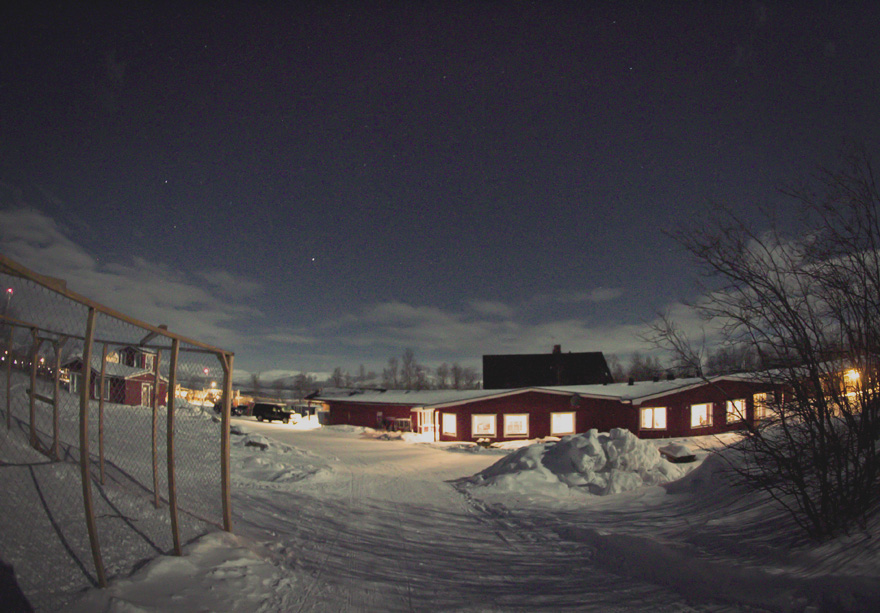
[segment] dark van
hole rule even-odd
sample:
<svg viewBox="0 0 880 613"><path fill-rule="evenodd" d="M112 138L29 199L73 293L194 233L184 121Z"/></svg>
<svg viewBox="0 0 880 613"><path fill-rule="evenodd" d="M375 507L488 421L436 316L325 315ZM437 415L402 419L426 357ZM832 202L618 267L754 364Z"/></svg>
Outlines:
<svg viewBox="0 0 880 613"><path fill-rule="evenodd" d="M259 421L266 421L279 420L285 423L289 423L293 412L290 408L284 405L280 405L268 403L255 403L252 410L252 415Z"/></svg>

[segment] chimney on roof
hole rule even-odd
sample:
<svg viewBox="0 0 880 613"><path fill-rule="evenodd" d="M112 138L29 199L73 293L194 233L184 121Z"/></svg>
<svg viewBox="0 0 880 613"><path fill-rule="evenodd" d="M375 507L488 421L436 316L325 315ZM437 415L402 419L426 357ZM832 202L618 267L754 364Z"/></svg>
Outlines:
<svg viewBox="0 0 880 613"><path fill-rule="evenodd" d="M553 346L553 350L552 353L555 354L560 354L561 352L561 345L558 344Z"/></svg>

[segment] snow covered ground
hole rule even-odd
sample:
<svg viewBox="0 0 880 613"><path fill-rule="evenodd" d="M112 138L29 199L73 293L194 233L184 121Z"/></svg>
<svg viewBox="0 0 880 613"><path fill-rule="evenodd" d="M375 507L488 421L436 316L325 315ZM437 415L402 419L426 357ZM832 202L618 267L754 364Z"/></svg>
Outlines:
<svg viewBox="0 0 880 613"><path fill-rule="evenodd" d="M660 459L655 447L669 442L642 442L627 433L592 433L518 449L482 449L472 445L419 443L417 437L346 427L316 428L314 424L281 425L236 418L233 437L234 534L214 532L190 541L183 557L158 555L127 575L120 573L106 590L69 591L65 612L213 611L867 611L880 609L880 542L862 533L817 545L802 538L790 521L766 500L727 485L721 464L700 446L715 439L676 441L694 450L698 463L673 465ZM51 589L52 576L47 572L45 589ZM4 530L15 523L5 517Z"/></svg>

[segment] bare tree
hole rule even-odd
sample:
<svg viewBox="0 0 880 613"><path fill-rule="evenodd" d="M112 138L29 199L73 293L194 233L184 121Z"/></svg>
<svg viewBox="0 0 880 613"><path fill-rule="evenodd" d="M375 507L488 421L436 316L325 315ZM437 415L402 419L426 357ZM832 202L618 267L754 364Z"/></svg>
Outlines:
<svg viewBox="0 0 880 613"><path fill-rule="evenodd" d="M629 378L639 381L649 380L658 378L662 376L664 370L658 358L653 356L643 356L640 352L636 352L631 355L630 363L627 374Z"/></svg>
<svg viewBox="0 0 880 613"><path fill-rule="evenodd" d="M868 157L859 153L846 159L841 171L822 170L815 178L814 187L785 191L799 207L803 226L792 239L772 218L765 219L767 231L756 231L730 209L718 207L696 228L671 233L700 266L707 280L701 298L694 306L707 320L720 326L717 355L749 354L749 364L763 367L756 373L777 393L766 396L767 418L752 426L730 462L743 483L771 494L812 537L824 537L866 525L868 513L880 504L880 222L880 199ZM655 328L655 340L687 360L701 362L701 358L673 323L665 320Z"/></svg>
<svg viewBox="0 0 880 613"><path fill-rule="evenodd" d="M450 376L450 368L449 364L444 362L435 369L435 384L438 389L448 389Z"/></svg>
<svg viewBox="0 0 880 613"><path fill-rule="evenodd" d="M255 372L256 373L251 373L250 378L251 382L251 386L255 395L259 395L261 388L261 384L260 377L261 373Z"/></svg>
<svg viewBox="0 0 880 613"><path fill-rule="evenodd" d="M341 367L335 367L329 379L330 384L334 387L346 387L347 380L348 376Z"/></svg>
<svg viewBox="0 0 880 613"><path fill-rule="evenodd" d="M316 389L316 382L315 377L306 372L299 372L294 378L293 387L299 400L303 399L308 394Z"/></svg>
<svg viewBox="0 0 880 613"><path fill-rule="evenodd" d="M399 371L398 361L396 357L391 357L388 361L388 366L383 370L382 377L382 382L384 388L391 389L398 389L400 384L398 371Z"/></svg>

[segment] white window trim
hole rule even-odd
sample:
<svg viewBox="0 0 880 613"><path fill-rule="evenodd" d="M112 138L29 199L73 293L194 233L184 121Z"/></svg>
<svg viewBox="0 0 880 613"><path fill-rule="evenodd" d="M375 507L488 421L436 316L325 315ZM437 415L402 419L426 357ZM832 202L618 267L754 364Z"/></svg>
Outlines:
<svg viewBox="0 0 880 613"><path fill-rule="evenodd" d="M771 399L770 392L759 392L754 394L753 395L753 409L755 422L756 421L769 418L771 409L770 410ZM763 414L759 414L759 407L761 407ZM757 398L761 396L761 401Z"/></svg>
<svg viewBox="0 0 880 613"><path fill-rule="evenodd" d="M667 407L646 407L640 409L639 418L640 430L646 430L659 431L666 430L668 426L668 420ZM644 426L645 421L643 417L646 411L651 411L651 426ZM657 423L656 414L657 411L663 411L663 425L659 426L653 425Z"/></svg>
<svg viewBox="0 0 880 613"><path fill-rule="evenodd" d="M504 414L503 416L504 438L528 438L530 429L529 418L529 413L517 413L515 414ZM521 418L525 420L525 433L508 433L508 418Z"/></svg>
<svg viewBox="0 0 880 613"><path fill-rule="evenodd" d="M457 436L457 413L441 413L441 434L449 436ZM452 428L451 430L447 429L447 423L451 423Z"/></svg>
<svg viewBox="0 0 880 613"><path fill-rule="evenodd" d="M729 424L745 421L746 417L746 400L742 398L743 399L727 400L725 406L726 423Z"/></svg>
<svg viewBox="0 0 880 613"><path fill-rule="evenodd" d="M497 414L472 414L471 418L472 424L471 433L472 437L487 438L497 438ZM491 434L478 433L476 430L476 422L478 417L491 418L493 423L493 430Z"/></svg>
<svg viewBox="0 0 880 613"><path fill-rule="evenodd" d="M550 436L564 436L574 434L576 431L576 412L571 411L569 412L551 412L550 421L551 429ZM563 432L554 430L554 416L558 416L556 415L563 416L561 415L571 416L571 430Z"/></svg>
<svg viewBox="0 0 880 613"><path fill-rule="evenodd" d="M698 403L690 405L690 424L691 428L707 428L713 426L713 416L714 408L713 403ZM694 423L694 407L706 407L706 414L707 422L703 424L698 423Z"/></svg>

